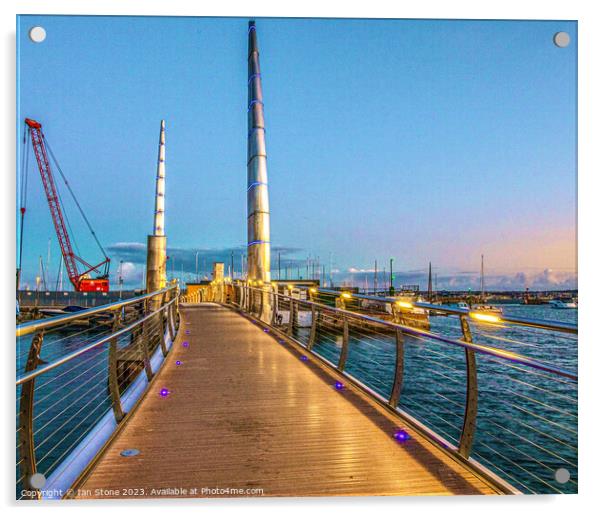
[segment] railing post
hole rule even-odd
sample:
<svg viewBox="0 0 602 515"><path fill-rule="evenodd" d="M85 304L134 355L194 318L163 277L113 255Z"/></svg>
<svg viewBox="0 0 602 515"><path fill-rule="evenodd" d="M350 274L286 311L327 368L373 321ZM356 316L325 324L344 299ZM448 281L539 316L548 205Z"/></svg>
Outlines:
<svg viewBox="0 0 602 515"><path fill-rule="evenodd" d="M403 334L401 330L397 328L396 333L396 361L395 374L390 397L389 400L389 405L394 408L398 406L403 384L404 360L404 347Z"/></svg>
<svg viewBox="0 0 602 515"><path fill-rule="evenodd" d="M173 319L173 315L174 303L171 303L167 309L166 317L166 321L171 341L174 342L175 338L175 323Z"/></svg>
<svg viewBox="0 0 602 515"><path fill-rule="evenodd" d="M35 452L33 425L34 398L35 384L35 377L22 385L19 404L20 460L20 471L26 486L30 489L32 493L31 497L37 499L41 498L40 492L30 484L30 479L37 471ZM43 331L34 335L29 351L25 369L25 373L35 370L40 362L40 355L44 337Z"/></svg>
<svg viewBox="0 0 602 515"><path fill-rule="evenodd" d="M120 397L119 385L117 369L117 337L115 337L110 340L109 346L108 363L108 377L109 389L114 416L117 423L118 423L123 419L124 415ZM112 331L116 332L119 328L121 320L121 313L119 312L114 314L114 318L112 327Z"/></svg>
<svg viewBox="0 0 602 515"><path fill-rule="evenodd" d="M164 312L165 300L164 302L165 297L163 295L160 306L157 315L158 323L159 341L161 348L163 356L167 356L168 351L165 339L165 329Z"/></svg>
<svg viewBox="0 0 602 515"><path fill-rule="evenodd" d="M294 312L295 308L294 301L292 297L292 293L289 296L289 320L287 329L287 333L290 337L293 333L294 325Z"/></svg>
<svg viewBox="0 0 602 515"><path fill-rule="evenodd" d="M179 286L175 291L175 301L173 305L174 307L173 313L174 323L174 331L176 331L179 326L180 319L179 308Z"/></svg>
<svg viewBox="0 0 602 515"><path fill-rule="evenodd" d="M293 305L295 306L293 312L294 317L293 324L293 329L295 326L299 327L299 312L300 302L298 301Z"/></svg>
<svg viewBox="0 0 602 515"><path fill-rule="evenodd" d="M340 372L344 371L348 355L349 339L349 326L348 317L345 315L343 315L343 338L341 351L339 359L338 367L337 367Z"/></svg>
<svg viewBox="0 0 602 515"><path fill-rule="evenodd" d="M149 381L151 380L153 375L152 370L150 363L150 358L148 341L149 337L148 324L149 320L145 320L142 324L142 333L139 339L140 344L139 344L142 354L142 358L146 374ZM144 302L143 317L148 313L148 304L146 299Z"/></svg>
<svg viewBox="0 0 602 515"><path fill-rule="evenodd" d="M316 337L317 325L317 312L316 307L313 303L311 306L311 320L312 318L310 333L307 348L309 350L311 350L315 342Z"/></svg>
<svg viewBox="0 0 602 515"><path fill-rule="evenodd" d="M272 288L274 288L274 291L272 292L271 313L271 320L270 324L273 328L275 326L277 314L278 305L277 286Z"/></svg>
<svg viewBox="0 0 602 515"><path fill-rule="evenodd" d="M263 285L261 289L258 293L260 298L258 314L258 318L263 319L264 299L264 288Z"/></svg>
<svg viewBox="0 0 602 515"><path fill-rule="evenodd" d="M477 370L475 352L471 349L465 348L466 372L467 376L465 408L463 427L460 439L458 452L461 456L468 459L471 450L476 428L476 423L478 411L478 385ZM463 340L468 343L472 343L472 337L467 315L461 315L460 320L463 336Z"/></svg>

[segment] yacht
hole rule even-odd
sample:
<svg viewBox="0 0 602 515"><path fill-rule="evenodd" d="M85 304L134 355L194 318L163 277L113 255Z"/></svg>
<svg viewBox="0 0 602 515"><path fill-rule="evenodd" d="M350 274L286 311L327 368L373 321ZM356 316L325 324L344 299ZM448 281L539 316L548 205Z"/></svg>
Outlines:
<svg viewBox="0 0 602 515"><path fill-rule="evenodd" d="M553 309L576 309L578 308L577 303L573 300L552 299L554 300L549 301L549 303Z"/></svg>
<svg viewBox="0 0 602 515"><path fill-rule="evenodd" d="M472 306L471 310L474 311L481 312L485 313L498 314L502 313L502 308L498 306L496 306L485 304L476 304Z"/></svg>

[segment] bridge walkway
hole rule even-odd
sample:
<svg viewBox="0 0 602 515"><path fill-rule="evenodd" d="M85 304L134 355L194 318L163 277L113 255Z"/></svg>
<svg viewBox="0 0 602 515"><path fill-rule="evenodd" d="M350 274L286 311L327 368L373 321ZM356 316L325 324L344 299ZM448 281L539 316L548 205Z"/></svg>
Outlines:
<svg viewBox="0 0 602 515"><path fill-rule="evenodd" d="M334 389L335 375L312 358L302 362L300 350L291 343L282 344L256 324L232 310L215 304L181 305L181 326L175 345L147 394L125 425L79 484L79 497L95 498L152 496L165 497L180 496L199 497L260 495L259 488L265 496L472 494L497 493L490 485L413 430L408 429L411 439L401 444L392 437L401 422L354 387ZM125 449L137 449L139 454L127 457L120 455ZM159 395L162 388L170 390L166 398Z"/></svg>

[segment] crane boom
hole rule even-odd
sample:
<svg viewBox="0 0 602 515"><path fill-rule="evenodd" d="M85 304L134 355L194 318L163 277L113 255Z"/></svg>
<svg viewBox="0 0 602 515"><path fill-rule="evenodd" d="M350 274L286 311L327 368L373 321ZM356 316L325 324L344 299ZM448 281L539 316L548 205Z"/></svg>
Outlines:
<svg viewBox="0 0 602 515"><path fill-rule="evenodd" d="M109 257L96 266L92 266L74 253L70 238L64 219L56 186L48 158L41 123L26 117L25 122L28 127L33 148L54 226L63 257L68 276L76 291L86 292L93 291L108 292L109 288L108 278L106 274L96 278L89 278L88 274L93 271L97 271L104 265L109 264ZM77 265L78 261L86 268L84 272L80 273Z"/></svg>

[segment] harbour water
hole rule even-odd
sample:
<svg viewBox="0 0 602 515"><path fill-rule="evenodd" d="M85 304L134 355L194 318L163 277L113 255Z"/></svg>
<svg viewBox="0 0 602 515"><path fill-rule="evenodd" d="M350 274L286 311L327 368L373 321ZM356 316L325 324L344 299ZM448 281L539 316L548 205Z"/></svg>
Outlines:
<svg viewBox="0 0 602 515"><path fill-rule="evenodd" d="M479 354L477 358L479 397L476 435L471 456L525 493L573 493L577 491L577 386L569 380L507 361ZM108 348L89 351L67 367L59 367L37 379L34 403L34 435L39 472L49 475L103 415L111 409L107 384ZM400 408L434 430L451 444L458 444L463 424L466 377L464 349L432 340L405 337L405 365ZM577 372L577 338L571 335L550 333L542 330L473 324L473 337L476 342L524 354L572 372ZM388 397L392 385L395 363L395 341L392 335L363 330L351 331L349 353L346 371L383 396ZM66 332L51 332L45 336L41 357L49 362L74 350L105 333L82 330ZM504 314L576 323L578 311L553 309L546 305L503 305ZM323 329L318 331L314 350L335 364L338 360L343 335ZM459 339L461 332L457 317L431 317L431 331ZM23 374L31 337L17 339L17 375ZM570 472L570 481L560 484L555 479L555 472L562 467ZM301 341L307 341L309 330L301 327L295 336ZM120 347L128 343L127 338L119 342Z"/></svg>
<svg viewBox="0 0 602 515"><path fill-rule="evenodd" d="M577 385L569 380L507 361L479 354L477 358L478 382L478 412L476 433L471 457L525 493L577 493ZM404 342L405 364L400 408L432 429L453 445L457 445L462 430L466 389L466 371L464 349L428 339L405 337ZM472 323L472 334L475 342L519 353L573 372L577 372L577 340L575 336L533 329L479 324ZM352 330L346 371L387 399L391 391L395 364L395 342L393 336ZM503 305L504 313L508 315L577 323L577 310L558 310L545 305ZM337 363L343 336L320 330L313 350L332 362ZM431 331L458 339L462 336L457 317L431 317ZM557 469L567 469L571 475L568 482L560 483L555 480ZM298 334L302 341L308 335Z"/></svg>

